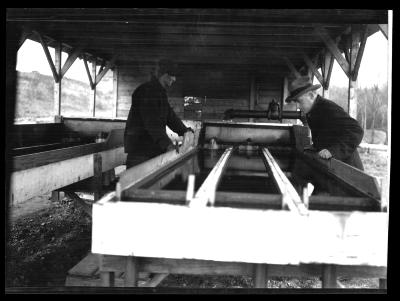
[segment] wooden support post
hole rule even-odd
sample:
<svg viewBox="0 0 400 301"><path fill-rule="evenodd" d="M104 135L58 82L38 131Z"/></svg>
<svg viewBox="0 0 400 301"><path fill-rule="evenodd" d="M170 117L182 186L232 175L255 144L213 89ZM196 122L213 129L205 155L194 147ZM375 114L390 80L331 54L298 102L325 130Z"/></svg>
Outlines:
<svg viewBox="0 0 400 301"><path fill-rule="evenodd" d="M52 191L51 200L53 202L58 202L60 199L60 192L58 191Z"/></svg>
<svg viewBox="0 0 400 301"><path fill-rule="evenodd" d="M95 117L96 97L96 84L97 86L96 79L97 75L95 74L97 73L96 70L97 63L95 59L92 63L92 79L94 83L94 84L91 91L92 109L92 116Z"/></svg>
<svg viewBox="0 0 400 301"><path fill-rule="evenodd" d="M61 87L62 87L61 83L61 78L59 78L59 81L54 83L54 108L55 116L61 116ZM57 44L55 48L55 64L56 74L60 74L61 70L62 54L61 48L62 50L61 43L57 41Z"/></svg>
<svg viewBox="0 0 400 301"><path fill-rule="evenodd" d="M267 265L265 264L255 264L254 267L254 278L253 276L254 283L254 287L257 288L266 288L267 286Z"/></svg>
<svg viewBox="0 0 400 301"><path fill-rule="evenodd" d="M256 81L254 75L252 78L251 76L250 87L250 91L249 108L250 110L254 110L255 109L256 87ZM254 120L254 118L249 118L249 122L253 122Z"/></svg>
<svg viewBox="0 0 400 301"><path fill-rule="evenodd" d="M387 289L387 279L385 278L379 278L379 288L382 289Z"/></svg>
<svg viewBox="0 0 400 301"><path fill-rule="evenodd" d="M115 273L110 271L100 271L100 273L101 285L104 287L114 287L115 285Z"/></svg>
<svg viewBox="0 0 400 301"><path fill-rule="evenodd" d="M113 74L113 99L114 97L113 105L114 103L113 112L113 118L117 118L118 112L118 67L115 67Z"/></svg>
<svg viewBox="0 0 400 301"><path fill-rule="evenodd" d="M322 274L322 288L336 288L337 286L337 278L336 267L335 265L327 264L329 265L324 265L322 269L323 269Z"/></svg>
<svg viewBox="0 0 400 301"><path fill-rule="evenodd" d="M107 271L103 270L103 265L104 255L100 254L97 255L98 261L99 271L101 282L101 286L106 287L111 287L115 286L115 273L112 271Z"/></svg>
<svg viewBox="0 0 400 301"><path fill-rule="evenodd" d="M351 117L355 119L357 118L357 98L356 94L357 82L354 78L354 66L355 68L358 53L360 40L360 31L356 32L352 32L351 37L350 53L349 57L350 59L349 64L351 72L349 77L348 98L348 112Z"/></svg>
<svg viewBox="0 0 400 301"><path fill-rule="evenodd" d="M138 269L137 258L133 256L128 256L126 260L125 280L125 286L128 287L134 287L138 286Z"/></svg>
<svg viewBox="0 0 400 301"><path fill-rule="evenodd" d="M94 200L95 202L99 200L101 196L102 184L102 158L100 154L99 153L95 153L93 157L94 163L94 187Z"/></svg>

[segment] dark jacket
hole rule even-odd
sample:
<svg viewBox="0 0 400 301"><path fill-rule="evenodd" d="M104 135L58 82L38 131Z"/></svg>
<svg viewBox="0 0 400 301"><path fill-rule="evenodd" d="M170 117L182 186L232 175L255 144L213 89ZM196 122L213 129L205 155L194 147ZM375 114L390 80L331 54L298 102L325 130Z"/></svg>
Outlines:
<svg viewBox="0 0 400 301"><path fill-rule="evenodd" d="M167 126L181 137L187 130L186 125L178 118L169 104L166 92L157 79L153 77L150 81L139 86L132 94L132 102L125 128L124 139L125 152L132 155L147 156L150 158L158 155L166 151L167 147L172 143L165 131Z"/></svg>
<svg viewBox="0 0 400 301"><path fill-rule="evenodd" d="M333 157L357 168L363 170L363 166L356 147L361 143L364 134L363 130L356 120L350 117L340 106L333 102L318 95L313 106L310 111L306 114L307 122L311 130L313 145L317 150L328 149L331 153Z"/></svg>

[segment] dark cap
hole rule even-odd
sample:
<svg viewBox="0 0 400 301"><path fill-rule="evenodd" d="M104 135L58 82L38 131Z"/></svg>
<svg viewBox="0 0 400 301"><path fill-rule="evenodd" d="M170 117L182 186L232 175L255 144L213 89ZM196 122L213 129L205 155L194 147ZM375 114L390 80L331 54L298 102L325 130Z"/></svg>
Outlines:
<svg viewBox="0 0 400 301"><path fill-rule="evenodd" d="M158 68L158 73L160 76L166 73L171 76L175 76L179 75L178 69L178 65L174 62L170 60L166 59L163 59L159 61L158 64L159 70Z"/></svg>

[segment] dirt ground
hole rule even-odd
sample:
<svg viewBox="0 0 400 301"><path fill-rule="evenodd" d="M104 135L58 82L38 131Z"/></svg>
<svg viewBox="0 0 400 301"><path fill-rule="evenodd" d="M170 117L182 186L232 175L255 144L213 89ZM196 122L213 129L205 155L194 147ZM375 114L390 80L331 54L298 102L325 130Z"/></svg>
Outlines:
<svg viewBox="0 0 400 301"><path fill-rule="evenodd" d="M67 272L82 259L83 259L90 250L91 242L91 218L79 207L74 205L72 201L65 197L61 200L56 202L49 200L50 194L32 199L13 208L9 215L9 228L7 232L6 275L6 287L59 286L64 286ZM170 275L159 286L164 287L209 288L250 288L254 285L251 277L215 276L200 276ZM367 173L377 177L382 177L384 195L388 187L386 153L373 151L369 153L360 153ZM321 288L321 281L317 278L301 279L281 278L268 279L268 288ZM339 280L344 288L378 288L378 279L348 279L340 278Z"/></svg>

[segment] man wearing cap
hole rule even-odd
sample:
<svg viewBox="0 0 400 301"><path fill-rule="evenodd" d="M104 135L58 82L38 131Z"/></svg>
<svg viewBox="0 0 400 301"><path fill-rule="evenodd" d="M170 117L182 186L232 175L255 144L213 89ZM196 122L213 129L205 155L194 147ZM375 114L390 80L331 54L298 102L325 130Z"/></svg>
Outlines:
<svg viewBox="0 0 400 301"><path fill-rule="evenodd" d="M334 158L340 160L361 170L364 170L357 148L361 142L364 134L363 130L356 120L352 118L338 105L332 101L324 98L317 94L316 90L322 86L318 84L316 85L311 84L309 77L299 77L291 82L288 87L290 94L286 102L294 101L298 103L301 110L305 113L307 122L310 128L313 142L312 148L317 151L320 157L324 159Z"/></svg>
<svg viewBox="0 0 400 301"><path fill-rule="evenodd" d="M193 140L193 130L185 126L175 113L169 104L166 90L171 87L176 80L177 68L176 64L168 60L161 60L158 64L158 70L150 81L139 86L132 94L132 102L126 124L124 135L124 141L125 153L127 153L127 168L134 166L163 153L174 149L178 150L177 146L174 146L166 133L166 126L179 135L184 137L182 149L186 149Z"/></svg>

